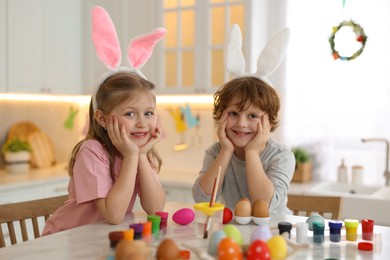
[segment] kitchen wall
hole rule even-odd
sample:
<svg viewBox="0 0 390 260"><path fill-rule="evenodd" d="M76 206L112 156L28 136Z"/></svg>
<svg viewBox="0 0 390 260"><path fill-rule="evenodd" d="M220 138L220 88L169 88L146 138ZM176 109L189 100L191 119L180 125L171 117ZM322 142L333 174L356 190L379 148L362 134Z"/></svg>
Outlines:
<svg viewBox="0 0 390 260"><path fill-rule="evenodd" d="M10 128L13 124L23 121L30 121L38 127L49 136L53 144L55 158L58 163L64 163L68 161L68 157L74 146L77 142L83 138L87 130L87 119L89 102L89 97L83 96L83 100L72 101L73 97L61 100L61 96L55 96L59 97L60 101L47 100L42 101L4 100L0 99L0 144L3 144ZM200 169L204 151L209 145L215 141L214 121L212 118L212 109L211 104L205 105L190 104L190 110L194 117L199 116L199 122L198 126L189 127L182 133L177 133L176 124L171 112L175 111L180 107L185 108L186 104L168 105L162 105L158 107L158 112L159 120L165 134L165 138L158 143L157 147L163 159L163 167L167 170L174 168L177 169ZM174 151L176 146L183 143L187 144L187 149L180 151ZM73 128L65 127L65 122L68 122L73 121ZM3 157L0 160L0 168L4 168ZM74 120L70 120L71 114L77 112Z"/></svg>

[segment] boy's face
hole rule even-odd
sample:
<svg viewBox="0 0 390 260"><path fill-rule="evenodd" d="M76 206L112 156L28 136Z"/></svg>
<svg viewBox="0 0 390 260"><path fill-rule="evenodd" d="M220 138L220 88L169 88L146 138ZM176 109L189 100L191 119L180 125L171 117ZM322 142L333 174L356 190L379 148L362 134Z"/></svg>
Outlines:
<svg viewBox="0 0 390 260"><path fill-rule="evenodd" d="M235 146L242 148L246 146L255 136L258 130L258 123L261 121L262 117L265 113L261 110L252 105L247 106L246 105L247 109L243 111L239 111L237 107L235 102L231 102L225 111L227 115L226 133L228 138L232 141Z"/></svg>
<svg viewBox="0 0 390 260"><path fill-rule="evenodd" d="M156 111L155 102L152 95L147 92L138 92L137 97L126 101L117 106L117 107L110 113L118 118L119 126L124 124L129 138L140 147L144 145L150 139L151 135L155 130L157 122L157 118Z"/></svg>

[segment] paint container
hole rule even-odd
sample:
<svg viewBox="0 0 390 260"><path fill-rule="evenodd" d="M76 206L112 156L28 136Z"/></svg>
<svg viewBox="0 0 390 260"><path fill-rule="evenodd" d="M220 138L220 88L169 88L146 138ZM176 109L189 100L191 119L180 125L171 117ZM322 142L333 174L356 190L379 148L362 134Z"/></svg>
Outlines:
<svg viewBox="0 0 390 260"><path fill-rule="evenodd" d="M330 235L329 235L331 243L332 242L340 242L341 240L341 230L343 223L342 221L333 221L333 220L329 222Z"/></svg>
<svg viewBox="0 0 390 260"><path fill-rule="evenodd" d="M365 240L369 240L369 241L373 240L373 234L374 224L374 220L368 219L363 219L362 221L361 219L362 231L362 239Z"/></svg>
<svg viewBox="0 0 390 260"><path fill-rule="evenodd" d="M359 222L358 220L354 219L345 219L344 222L345 222L346 232L346 240L349 241L356 241L357 239L357 230Z"/></svg>
<svg viewBox="0 0 390 260"><path fill-rule="evenodd" d="M313 242L318 244L322 244L324 241L324 224L320 222L313 222Z"/></svg>

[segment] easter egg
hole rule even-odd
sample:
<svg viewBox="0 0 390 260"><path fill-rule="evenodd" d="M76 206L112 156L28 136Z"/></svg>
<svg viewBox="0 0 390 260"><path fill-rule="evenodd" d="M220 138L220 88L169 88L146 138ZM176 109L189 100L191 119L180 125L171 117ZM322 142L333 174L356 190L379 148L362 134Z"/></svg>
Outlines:
<svg viewBox="0 0 390 260"><path fill-rule="evenodd" d="M262 226L258 226L253 230L251 238L251 242L253 242L256 240L268 241L272 236L271 230L270 229L268 225L260 225Z"/></svg>
<svg viewBox="0 0 390 260"><path fill-rule="evenodd" d="M115 248L115 258L116 260L137 259L148 259L150 254L150 250L146 242L140 240L134 241L124 239L119 242Z"/></svg>
<svg viewBox="0 0 390 260"><path fill-rule="evenodd" d="M252 216L259 218L267 218L270 216L269 213L269 203L260 199L259 199L255 201L253 205Z"/></svg>
<svg viewBox="0 0 390 260"><path fill-rule="evenodd" d="M210 238L209 237L208 249L208 253L213 256L216 256L218 252L218 247L220 243L221 240L227 237L225 232L222 230L218 230L214 232L213 232Z"/></svg>
<svg viewBox="0 0 390 260"><path fill-rule="evenodd" d="M250 200L246 198L241 198L237 203L235 207L234 215L240 217L250 217L252 213L252 208Z"/></svg>
<svg viewBox="0 0 390 260"><path fill-rule="evenodd" d="M184 208L177 210L172 216L172 220L176 223L182 225L186 225L192 223L195 217L195 215L194 211L190 208Z"/></svg>
<svg viewBox="0 0 390 260"><path fill-rule="evenodd" d="M255 240L249 247L247 253L247 260L256 260L258 259L267 260L271 259L271 255L270 251L266 242L262 240Z"/></svg>
<svg viewBox="0 0 390 260"><path fill-rule="evenodd" d="M308 227L310 231L313 231L313 222L317 222L323 225L325 225L325 223L324 219L321 215L317 214L313 214L307 218L306 223L308 223Z"/></svg>
<svg viewBox="0 0 390 260"><path fill-rule="evenodd" d="M243 255L240 247L235 241L235 240L229 237L225 237L227 238L222 239L218 247L218 258L216 259L223 260L233 260L233 259L237 260L241 260L243 259Z"/></svg>
<svg viewBox="0 0 390 260"><path fill-rule="evenodd" d="M225 232L226 236L232 238L237 244L241 246L243 243L243 238L241 233L237 227L231 224L228 224L224 226L223 231Z"/></svg>
<svg viewBox="0 0 390 260"><path fill-rule="evenodd" d="M278 235L271 237L267 242L267 244L271 254L271 258L274 259L284 259L287 255L287 250L288 250L286 242L284 238L280 235Z"/></svg>
<svg viewBox="0 0 390 260"><path fill-rule="evenodd" d="M250 200L246 198L241 198L237 203L235 207L234 213L234 217L235 221L239 224L248 224L252 219L252 215L251 217L252 211L252 206Z"/></svg>
<svg viewBox="0 0 390 260"><path fill-rule="evenodd" d="M233 216L233 214L231 210L229 208L225 207L224 209L223 216L223 224L227 224L228 223L232 220Z"/></svg>
<svg viewBox="0 0 390 260"><path fill-rule="evenodd" d="M179 248L176 243L171 239L167 238L163 240L162 240L158 246L156 254L156 258L158 259L169 260L174 260L179 259L180 255L180 251Z"/></svg>

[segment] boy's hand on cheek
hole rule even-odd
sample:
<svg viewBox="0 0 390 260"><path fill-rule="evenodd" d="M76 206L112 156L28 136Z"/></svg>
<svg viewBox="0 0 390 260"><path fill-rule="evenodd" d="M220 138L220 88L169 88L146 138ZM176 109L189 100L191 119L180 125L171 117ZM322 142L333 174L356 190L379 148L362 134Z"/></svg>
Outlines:
<svg viewBox="0 0 390 260"><path fill-rule="evenodd" d="M217 135L220 142L221 146L223 149L227 149L232 151L234 150L234 146L233 144L227 136L226 133L227 117L227 113L225 112L221 119L220 123L217 130Z"/></svg>
<svg viewBox="0 0 390 260"><path fill-rule="evenodd" d="M249 142L245 148L246 151L253 150L257 150L260 154L265 148L266 144L268 141L270 137L270 129L271 129L268 118L268 115L264 115L258 123L257 126L257 132L253 139Z"/></svg>

